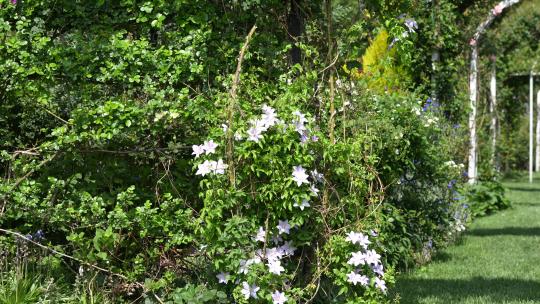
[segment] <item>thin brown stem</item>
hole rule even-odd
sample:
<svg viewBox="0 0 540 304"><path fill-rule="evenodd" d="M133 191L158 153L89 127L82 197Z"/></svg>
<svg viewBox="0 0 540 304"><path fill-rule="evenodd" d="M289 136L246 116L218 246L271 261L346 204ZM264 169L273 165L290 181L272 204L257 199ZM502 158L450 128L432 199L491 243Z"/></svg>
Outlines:
<svg viewBox="0 0 540 304"><path fill-rule="evenodd" d="M235 179L234 156L234 125L233 127L234 119L234 113L236 105L237 97L237 92L240 81L240 76L242 68L242 64L244 59L245 54L247 50L252 37L257 27L254 24L250 31L246 37L244 44L240 51L238 59L236 71L234 75L233 80L232 86L230 92L230 100L228 109L227 114L228 125L227 136L227 156L228 166L229 180L231 187L235 187Z"/></svg>

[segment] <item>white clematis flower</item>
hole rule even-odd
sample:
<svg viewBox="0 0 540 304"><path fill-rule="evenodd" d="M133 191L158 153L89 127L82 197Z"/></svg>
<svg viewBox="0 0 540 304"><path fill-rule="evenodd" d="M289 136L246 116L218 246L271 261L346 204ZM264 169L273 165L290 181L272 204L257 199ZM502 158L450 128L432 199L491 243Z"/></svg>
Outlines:
<svg viewBox="0 0 540 304"><path fill-rule="evenodd" d="M292 174L293 180L298 184L296 185L300 186L305 183L308 184L309 184L308 177L310 177L306 174L306 170L301 166L295 166L294 165Z"/></svg>
<svg viewBox="0 0 540 304"><path fill-rule="evenodd" d="M255 285L256 284L250 285L249 284L249 283L244 281L242 284L242 288L241 292L244 296L244 297L247 301L249 298L253 298L257 299L257 293L260 289L261 288Z"/></svg>

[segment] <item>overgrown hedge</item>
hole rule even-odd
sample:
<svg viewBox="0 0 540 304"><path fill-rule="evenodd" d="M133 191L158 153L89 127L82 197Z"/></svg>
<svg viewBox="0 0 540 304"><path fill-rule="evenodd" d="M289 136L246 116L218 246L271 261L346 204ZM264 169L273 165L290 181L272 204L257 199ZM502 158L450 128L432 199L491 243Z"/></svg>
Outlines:
<svg viewBox="0 0 540 304"><path fill-rule="evenodd" d="M49 2L1 1L0 14L0 72L2 78L0 131L4 177L0 182L1 209L0 226L6 231L23 233L24 238L1 237L1 254L22 264L53 268L55 279L78 292L56 302L79 303L97 289L102 302L232 303L305 303L384 303L396 271L427 261L423 253L446 243L462 230L468 214L458 196L463 168L451 159L457 154L459 132L448 119L448 109L428 98L414 82L416 29L413 19L393 17L382 20L360 20L340 31L355 48L333 50L323 31L328 28L323 4L318 1L303 4L306 29L301 43L294 43L269 12L286 22L291 9L281 1L252 1L224 3L216 1L143 1ZM235 78L237 56L249 29L255 23L259 26L240 65L243 72ZM365 36L353 36L360 29L370 30L377 38L370 43ZM291 47L302 52L302 63L290 62ZM388 12L400 9L389 4L375 9ZM45 245L38 251L30 241ZM333 61L338 54L346 58Z"/></svg>

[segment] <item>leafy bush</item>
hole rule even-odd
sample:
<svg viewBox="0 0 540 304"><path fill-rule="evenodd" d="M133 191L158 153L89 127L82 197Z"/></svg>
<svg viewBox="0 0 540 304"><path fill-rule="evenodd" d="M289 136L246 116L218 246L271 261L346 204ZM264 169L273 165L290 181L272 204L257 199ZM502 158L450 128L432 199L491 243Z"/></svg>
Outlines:
<svg viewBox="0 0 540 304"><path fill-rule="evenodd" d="M422 109L416 96L393 93L379 96L353 95L348 111L358 115L355 119L337 120L336 129L345 131L335 143L319 131L314 119L287 101L297 96L296 89L311 80L306 78L279 88L271 107L242 102L243 115L235 115L233 125L226 121L224 128L217 117L206 138L188 150L176 141L174 125L189 117L189 111L178 105L150 104L144 107L112 101L93 109L77 111L67 126L56 129L51 140L43 144L40 151L45 159L58 158L45 169L41 178L23 181L12 199L4 220L7 225L23 220L32 230L40 226L51 239L59 239L74 257L114 270L134 280L145 280L146 290L159 294L171 294L172 301L188 301L193 294L201 301L218 301L224 294L240 302L248 295L269 299L283 295L289 299L305 299L317 292L316 281L326 286L328 297L318 293L321 301L379 303L384 301L385 282L393 283L393 268L402 265L428 241L444 242L446 232L452 228L451 213L446 210L451 202L446 185L449 171L459 176L460 171L440 164L445 152L438 143L437 113ZM366 240L360 248L351 242L355 231L360 231ZM157 164L164 168L158 179L147 174ZM351 257L371 255L371 265ZM151 191L156 180L159 184L157 201ZM108 162L101 161L108 151L122 151L108 157ZM14 168L27 163L21 159L13 159ZM208 292L196 292L206 284ZM159 140L143 141L148 136ZM182 291L173 289L187 284ZM383 192L384 184L391 186Z"/></svg>
<svg viewBox="0 0 540 304"><path fill-rule="evenodd" d="M304 37L292 43L289 36L273 18L276 13L281 21L291 18L282 1L127 1L74 2L14 2L0 4L0 35L8 42L0 46L0 75L7 80L2 95L0 130L3 141L0 165L7 175L0 181L1 227L27 234L26 242L39 240L49 251L31 252L32 264L61 251L65 267L60 277L77 291L64 302L135 302L202 303L251 302L386 303L386 290L393 283L396 271L418 263L417 253L446 244L452 234L461 231L461 204L455 200L455 189L460 187L461 167L452 161L455 142L441 107L423 94L424 89L412 90L413 81L407 72L412 68L414 30L400 19L389 18L370 48L367 41L356 41L354 55L334 64L320 54L334 55L324 33L329 12L322 13L320 1L305 1L302 10L311 14ZM256 23L260 28L250 43L237 75L231 70L247 28ZM369 77L336 68L355 61L365 48L364 64ZM2 238L9 254L16 254L24 245ZM381 28L381 21L366 23L358 21L350 36L366 27ZM302 51L301 62L289 62L291 51Z"/></svg>
<svg viewBox="0 0 540 304"><path fill-rule="evenodd" d="M177 289L170 293L168 297L170 300L164 303L171 304L195 304L214 303L218 304L223 303L227 303L227 296L224 292L213 290L209 290L206 286L202 285L194 286L188 283L186 286Z"/></svg>
<svg viewBox="0 0 540 304"><path fill-rule="evenodd" d="M473 217L483 216L501 210L511 207L510 201L505 196L505 190L499 181L485 181L469 187L466 191L464 199L469 207L472 218Z"/></svg>

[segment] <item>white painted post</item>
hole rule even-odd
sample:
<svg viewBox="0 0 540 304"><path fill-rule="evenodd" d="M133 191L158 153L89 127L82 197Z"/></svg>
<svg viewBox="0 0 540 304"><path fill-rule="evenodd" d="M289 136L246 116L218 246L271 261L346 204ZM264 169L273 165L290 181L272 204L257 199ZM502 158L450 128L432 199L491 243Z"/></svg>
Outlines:
<svg viewBox="0 0 540 304"><path fill-rule="evenodd" d="M431 61L432 65L431 86L431 91L432 89L431 96L433 102L438 102L437 87L437 76L438 64L440 60L440 54L438 50L434 49L433 51L432 49Z"/></svg>
<svg viewBox="0 0 540 304"><path fill-rule="evenodd" d="M537 93L537 98L536 103L537 107L536 109L537 113L536 120L536 149L535 170L536 172L540 172L540 89Z"/></svg>
<svg viewBox="0 0 540 304"><path fill-rule="evenodd" d="M468 182L473 185L476 181L477 175L476 177L477 168L476 170L477 160L477 136L476 132L477 92L477 84L478 70L477 66L478 60L478 49L475 43L472 47L471 59L470 72L470 103L471 111L469 115L468 124L470 136L470 142L468 160L468 175L469 179Z"/></svg>
<svg viewBox="0 0 540 304"><path fill-rule="evenodd" d="M496 87L496 62L495 57L492 57L492 64L490 82L490 103L491 127L492 134L491 153L491 162L492 166L496 164L496 155L497 133L497 110Z"/></svg>
<svg viewBox="0 0 540 304"><path fill-rule="evenodd" d="M534 125L533 118L534 115L533 110L533 94L534 96L533 87L533 73L531 70L529 80L530 87L529 102L529 158L529 182L532 183L533 179L533 123Z"/></svg>

